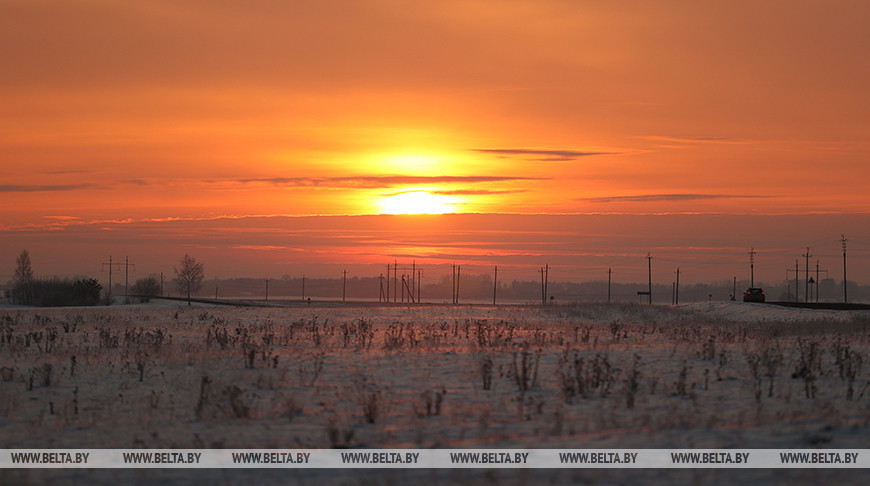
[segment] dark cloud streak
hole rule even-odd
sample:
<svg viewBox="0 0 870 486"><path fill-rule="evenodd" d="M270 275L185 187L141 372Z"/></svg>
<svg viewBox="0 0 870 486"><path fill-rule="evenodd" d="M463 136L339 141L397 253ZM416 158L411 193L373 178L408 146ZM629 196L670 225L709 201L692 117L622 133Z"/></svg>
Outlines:
<svg viewBox="0 0 870 486"><path fill-rule="evenodd" d="M474 152L507 156L539 156L532 159L539 161L571 161L583 157L606 155L614 155L617 153L611 152L593 152L569 150L551 150L522 148L520 149L470 149Z"/></svg>
<svg viewBox="0 0 870 486"><path fill-rule="evenodd" d="M88 189L98 187L96 184L91 184L70 184L48 185L0 185L0 193L14 193L37 192L56 192L71 191L83 189Z"/></svg>
<svg viewBox="0 0 870 486"><path fill-rule="evenodd" d="M770 198L773 196L759 195L739 195L717 194L649 194L645 195L621 196L614 196L587 198L581 198L577 200L598 203L621 202L656 202L679 201L705 200L724 199L753 199Z"/></svg>
<svg viewBox="0 0 870 486"><path fill-rule="evenodd" d="M479 183L540 180L542 178L499 176L371 176L349 177L316 178L308 177L277 177L236 179L235 181L243 184L256 183L268 183L276 185L299 187L328 187L351 188L364 188L368 189L383 188L401 185L435 184L456 183L467 183L474 184Z"/></svg>
<svg viewBox="0 0 870 486"><path fill-rule="evenodd" d="M448 196L453 195L492 195L515 194L529 192L525 190L481 190L469 189L467 190L447 190L429 191L430 193L438 195L444 195Z"/></svg>
<svg viewBox="0 0 870 486"><path fill-rule="evenodd" d="M713 143L730 144L745 143L750 140L727 137L705 136L665 136L653 135L644 137L649 140L666 142L683 143Z"/></svg>

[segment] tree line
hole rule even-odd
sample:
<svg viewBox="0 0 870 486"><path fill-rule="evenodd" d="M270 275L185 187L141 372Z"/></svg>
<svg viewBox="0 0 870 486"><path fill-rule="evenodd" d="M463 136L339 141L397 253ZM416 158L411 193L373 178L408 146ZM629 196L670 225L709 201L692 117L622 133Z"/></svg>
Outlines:
<svg viewBox="0 0 870 486"><path fill-rule="evenodd" d="M100 302L102 286L97 280L92 278L68 279L36 279L33 273L31 260L28 251L24 250L17 258L12 287L7 290L7 297L14 303L22 305L49 306L88 306L95 305Z"/></svg>
<svg viewBox="0 0 870 486"><path fill-rule="evenodd" d="M111 305L114 301L110 288L102 295L103 287L96 278L61 279L57 278L39 279L34 276L30 255L25 248L17 258L12 284L6 291L6 296L13 304L45 307ZM186 292L189 301L192 293L198 291L204 278L204 265L186 253L174 271L177 276L174 280L180 292ZM154 274L137 280L131 288L131 297L141 302L148 302L161 294L161 283Z"/></svg>
<svg viewBox="0 0 870 486"><path fill-rule="evenodd" d="M172 281L178 294L190 300L193 295L216 295L219 287L221 296L257 299L269 294L276 298L297 296L332 299L346 298L373 300L378 299L380 289L386 282L375 277L323 278L293 278L287 275L280 279L236 278L210 281L206 294L198 293L203 287L205 275L203 263L186 253L173 269L175 277ZM114 302L111 288L105 289L95 278L59 279L39 279L34 277L29 253L24 249L17 259L12 285L6 290L6 297L14 304L40 306L88 306L101 304L108 305ZM548 298L558 302L589 301L606 301L610 295L614 301L634 301L637 297L638 283L613 283L610 287L603 281L585 282L551 282L548 287ZM733 293L732 282L723 281L718 283L682 285L679 292L681 303L698 301L730 299ZM497 286L498 302L534 302L541 298L540 281L500 281ZM463 274L461 286L461 301L491 301L493 294L492 274ZM161 281L155 274L136 280L131 288L129 298L139 302L146 302L165 294ZM432 279L422 285L421 294L422 302L447 302L451 300L453 285L449 274L439 279ZM794 289L787 284L780 283L767 286L766 290L771 300L794 300ZM818 284L822 300L830 299L839 292L840 286L832 279L826 279ZM662 303L672 301L672 285L653 284L654 301ZM849 289L855 301L870 300L870 287L849 282ZM402 301L406 299L396 294L396 282L391 282L390 301ZM734 298L738 299L747 282L739 282L738 293Z"/></svg>

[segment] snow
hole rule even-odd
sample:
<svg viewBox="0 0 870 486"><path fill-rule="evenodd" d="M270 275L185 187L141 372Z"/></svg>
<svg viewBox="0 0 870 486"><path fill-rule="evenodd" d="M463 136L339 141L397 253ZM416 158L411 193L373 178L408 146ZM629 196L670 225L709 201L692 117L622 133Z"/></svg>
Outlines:
<svg viewBox="0 0 870 486"><path fill-rule="evenodd" d="M725 302L716 301L711 303L693 303L679 306L680 308L710 317L746 322L760 322L779 321L783 322L796 321L822 321L841 322L850 320L857 317L870 315L867 311L846 311L819 309L807 309L787 307L771 304L759 303Z"/></svg>
<svg viewBox="0 0 870 486"><path fill-rule="evenodd" d="M733 302L664 306L591 304L548 306L399 306L347 305L241 308L157 301L148 304L74 309L8 309L0 312L0 448L328 448L332 447L421 448L454 447L483 448L867 448L870 399L866 366L851 370L844 363L868 363L870 313L863 311L822 311ZM634 480L665 484L673 481L722 482L738 477L758 485L775 478L764 471L708 472L693 476L679 471L528 471L506 474L502 471L420 471L309 471L295 478L300 482L335 480L347 482L470 482L487 478L515 483ZM13 483L75 478L81 472L0 471L0 478ZM199 471L208 482L254 478L267 483L279 478L268 471L233 472ZM143 478L184 484L191 478L180 472L147 471ZM114 483L120 473L102 471L87 479ZM811 376L797 375L807 359ZM775 479L789 478L795 472L779 471ZM855 478L838 469L832 477Z"/></svg>

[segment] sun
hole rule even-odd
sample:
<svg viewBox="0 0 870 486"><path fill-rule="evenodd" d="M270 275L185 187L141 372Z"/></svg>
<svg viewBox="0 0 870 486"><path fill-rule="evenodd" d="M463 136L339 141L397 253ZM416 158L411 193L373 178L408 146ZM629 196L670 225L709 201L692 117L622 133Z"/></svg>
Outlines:
<svg viewBox="0 0 870 486"><path fill-rule="evenodd" d="M449 196L434 194L424 191L410 191L384 197L380 202L382 214L442 214L455 212L455 206L457 203Z"/></svg>

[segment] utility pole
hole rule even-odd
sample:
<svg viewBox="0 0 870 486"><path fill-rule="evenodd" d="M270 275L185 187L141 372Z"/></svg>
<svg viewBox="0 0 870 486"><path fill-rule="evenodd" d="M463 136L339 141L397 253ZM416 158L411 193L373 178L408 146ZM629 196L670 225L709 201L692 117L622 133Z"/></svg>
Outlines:
<svg viewBox="0 0 870 486"><path fill-rule="evenodd" d="M494 307L496 305L497 283L498 268L496 265L494 268L493 290L493 303Z"/></svg>
<svg viewBox="0 0 870 486"><path fill-rule="evenodd" d="M389 263L387 264L386 281L386 302L390 302L390 279L391 267Z"/></svg>
<svg viewBox="0 0 870 486"><path fill-rule="evenodd" d="M750 287L754 289L754 261L756 253L756 252L753 246L750 250L749 253L750 258L751 276L751 280Z"/></svg>
<svg viewBox="0 0 870 486"><path fill-rule="evenodd" d="M840 241L842 246L843 254L843 277L844 299L844 303L848 303L847 290L846 265L846 244L847 240L844 234L841 234L841 238Z"/></svg>
<svg viewBox="0 0 870 486"><path fill-rule="evenodd" d="M395 303L397 299L399 290L398 285L397 266L397 260L394 260L393 270L394 272L394 295L393 302Z"/></svg>
<svg viewBox="0 0 870 486"><path fill-rule="evenodd" d="M461 276L461 265L459 265L458 267L457 265L456 284L456 288L455 303L459 305L459 292Z"/></svg>
<svg viewBox="0 0 870 486"><path fill-rule="evenodd" d="M410 288L411 300L413 300L416 293L416 262L414 259L412 262L412 270L410 278Z"/></svg>
<svg viewBox="0 0 870 486"><path fill-rule="evenodd" d="M422 270L418 270L417 287L417 302L420 303L421 301L421 296L422 276Z"/></svg>
<svg viewBox="0 0 870 486"><path fill-rule="evenodd" d="M736 300L736 277L737 279L736 275L733 279L733 287L732 296L732 300Z"/></svg>
<svg viewBox="0 0 870 486"><path fill-rule="evenodd" d="M607 303L610 304L611 302L611 291L612 271L612 267L608 267L608 286L607 299Z"/></svg>
<svg viewBox="0 0 870 486"><path fill-rule="evenodd" d="M112 294L112 277L113 267L117 265L120 270L120 263L114 263L111 254L108 263L102 263L104 268L108 264L109 272L109 282L107 294L110 298Z"/></svg>
<svg viewBox="0 0 870 486"><path fill-rule="evenodd" d="M652 257L649 251L646 257L648 261L648 293L649 299L648 301L650 306L652 303L652 295L651 291L652 287L651 280L651 261Z"/></svg>
<svg viewBox="0 0 870 486"><path fill-rule="evenodd" d="M403 290L402 293L402 302L405 303L405 297L407 294L407 302L410 304L415 302L415 293L413 287L413 283L414 277L410 275L407 276L403 274L402 279Z"/></svg>
<svg viewBox="0 0 870 486"><path fill-rule="evenodd" d="M129 258L125 256L125 298L128 298L129 295L128 290L129 264Z"/></svg>
<svg viewBox="0 0 870 486"><path fill-rule="evenodd" d="M549 279L548 281L549 266L547 263L545 266L545 294L549 299L548 285Z"/></svg>
<svg viewBox="0 0 870 486"><path fill-rule="evenodd" d="M798 259L796 259L795 266L795 302L798 303L799 301L798 290L799 268L799 263Z"/></svg>
<svg viewBox="0 0 870 486"><path fill-rule="evenodd" d="M676 282L675 301L675 305L679 305L679 285L680 271L679 266L676 271Z"/></svg>
<svg viewBox="0 0 870 486"><path fill-rule="evenodd" d="M542 301L542 305L546 304L545 292L544 273L544 269L543 267L538 270L541 274L541 285Z"/></svg>
<svg viewBox="0 0 870 486"><path fill-rule="evenodd" d="M808 304L810 302L809 289L809 259L811 255L810 252L810 247L806 247L806 253L802 256L806 257L806 265L805 270L806 274L805 283L805 300Z"/></svg>
<svg viewBox="0 0 870 486"><path fill-rule="evenodd" d="M451 303L455 304L456 302L456 265L453 265L453 286L451 289L452 296L451 294L450 299Z"/></svg>
<svg viewBox="0 0 870 486"><path fill-rule="evenodd" d="M129 262L129 258L125 256L125 300L129 295L128 288L129 267L132 265L135 272L135 264L130 264Z"/></svg>
<svg viewBox="0 0 870 486"><path fill-rule="evenodd" d="M344 302L346 298L346 276L347 272L345 269L343 272L343 288L342 301Z"/></svg>

